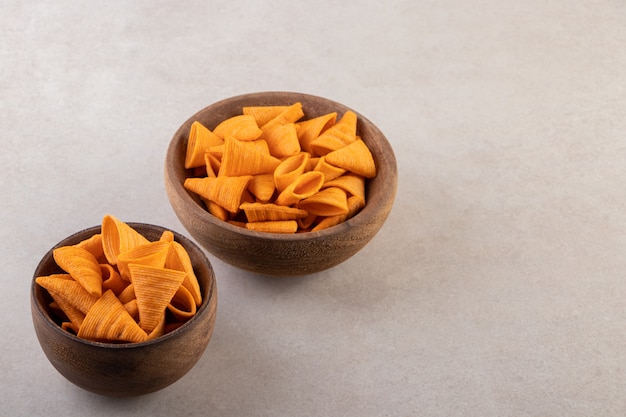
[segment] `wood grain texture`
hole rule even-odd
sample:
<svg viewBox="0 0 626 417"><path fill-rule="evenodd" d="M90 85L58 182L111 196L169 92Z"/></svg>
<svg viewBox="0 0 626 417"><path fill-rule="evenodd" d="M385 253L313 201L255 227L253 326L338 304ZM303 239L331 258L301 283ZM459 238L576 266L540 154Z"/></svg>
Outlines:
<svg viewBox="0 0 626 417"><path fill-rule="evenodd" d="M53 247L41 260L34 273L31 288L31 312L36 335L45 354L51 363L63 376L76 385L86 390L108 396L137 396L157 391L175 382L187 373L201 357L209 342L215 323L217 300L216 282L212 266L202 250L190 240L178 233L174 232L175 239L185 247L189 254L200 285L203 301L195 316L179 328L156 339L141 343L122 344L100 343L81 339L61 329L52 316L48 307L51 298L47 291L35 283L35 277L60 272L52 256ZM127 223L151 241L158 240L164 228L140 223ZM55 247L74 244L101 231L99 225L79 232L58 243Z"/></svg>
<svg viewBox="0 0 626 417"><path fill-rule="evenodd" d="M164 172L166 190L174 211L183 225L195 240L215 256L237 267L266 275L295 276L319 272L337 265L354 255L368 243L380 229L390 213L396 194L398 173L395 155L389 142L380 130L366 118L355 110L328 99L301 93L285 92L260 92L233 97L220 101L201 110L189 118L175 133L170 143L166 154ZM183 166L190 125L195 121L199 121L211 130L224 119L241 113L244 106L267 105L288 105L298 101L302 103L306 119L336 111L340 117L347 110L353 110L358 116L357 131L372 153L378 172L376 177L366 183L367 204L364 209L355 216L342 224L324 230L290 235L272 234L247 230L219 220L206 211L200 199L183 188L183 182L189 174Z"/></svg>

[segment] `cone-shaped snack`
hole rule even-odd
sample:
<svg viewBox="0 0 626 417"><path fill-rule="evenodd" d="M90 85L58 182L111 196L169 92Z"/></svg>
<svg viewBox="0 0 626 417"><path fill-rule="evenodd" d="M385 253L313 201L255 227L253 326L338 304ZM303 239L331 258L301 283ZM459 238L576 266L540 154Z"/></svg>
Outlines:
<svg viewBox="0 0 626 417"><path fill-rule="evenodd" d="M63 246L53 250L53 257L58 266L73 277L88 292L93 296L98 297L102 294L102 275L98 261L92 254L85 249L75 246Z"/></svg>
<svg viewBox="0 0 626 417"><path fill-rule="evenodd" d="M274 182L279 193L281 192L299 176L304 173L311 155L306 152L300 152L283 160L276 168L273 174Z"/></svg>
<svg viewBox="0 0 626 417"><path fill-rule="evenodd" d="M107 263L99 264L102 274L102 287L103 291L111 290L117 295L129 284L128 281L125 281L114 267Z"/></svg>
<svg viewBox="0 0 626 417"><path fill-rule="evenodd" d="M264 131L264 140L267 142L271 155L281 158L293 155L301 151L301 147L298 138L295 123L288 123L283 125L275 125Z"/></svg>
<svg viewBox="0 0 626 417"><path fill-rule="evenodd" d="M282 162L277 158L268 153L262 152L257 144L253 142L246 142L240 141L231 137L226 137L225 142L224 153L222 158L218 176L233 176L254 175L273 172L275 168Z"/></svg>
<svg viewBox="0 0 626 417"><path fill-rule="evenodd" d="M139 312L138 308L137 301L136 299L133 299L123 305L124 307L134 320L137 322L139 321Z"/></svg>
<svg viewBox="0 0 626 417"><path fill-rule="evenodd" d="M273 174L269 173L267 174L261 174L253 176L248 185L247 189L260 201L266 202L270 200L272 197L276 188Z"/></svg>
<svg viewBox="0 0 626 417"><path fill-rule="evenodd" d="M230 215L228 211L218 204L214 202L207 199L203 199L208 211L214 216L221 220L225 221L229 219Z"/></svg>
<svg viewBox="0 0 626 417"><path fill-rule="evenodd" d="M348 209L348 213L340 215L325 217L311 230L316 231L325 229L343 222L348 219L352 217L359 211L364 207L365 203L360 197L354 195L349 197L347 201Z"/></svg>
<svg viewBox="0 0 626 417"><path fill-rule="evenodd" d="M186 274L186 272L143 265L133 264L129 264L128 266L136 297L139 311L140 321L140 326L146 333L150 333L158 323L163 312L182 283Z"/></svg>
<svg viewBox="0 0 626 417"><path fill-rule="evenodd" d="M222 144L216 146L212 146L207 153L214 156L217 159L221 161L223 154L225 146L223 142Z"/></svg>
<svg viewBox="0 0 626 417"><path fill-rule="evenodd" d="M204 155L205 167L205 171L207 171L200 175L196 175L196 176L201 177L206 176L210 177L214 177L217 176L212 163L211 158L211 154L209 153L205 153ZM219 162L218 160L218 164L219 166Z"/></svg>
<svg viewBox="0 0 626 417"><path fill-rule="evenodd" d="M102 239L104 252L109 263L113 265L117 265L117 257L120 253L125 252L141 244L144 244L149 242L146 238L124 222L111 215L105 215L102 222Z"/></svg>
<svg viewBox="0 0 626 417"><path fill-rule="evenodd" d="M324 174L325 182L326 183L340 176L346 172L346 170L332 165L327 162L325 157L323 156L319 158L318 157L318 161L314 168L315 171L319 171Z"/></svg>
<svg viewBox="0 0 626 417"><path fill-rule="evenodd" d="M272 119L278 116L285 111L289 109L289 106L280 106L244 106L242 109L242 113L245 115L249 115L253 116L258 126L263 126Z"/></svg>
<svg viewBox="0 0 626 417"><path fill-rule="evenodd" d="M192 168L202 166L204 163L204 154L213 146L219 145L223 143L223 140L221 139L198 121L192 123L190 129L185 160L185 168Z"/></svg>
<svg viewBox="0 0 626 417"><path fill-rule="evenodd" d="M99 341L122 342L141 342L147 340L147 335L133 319L112 291L106 291L97 301L86 315L78 333L78 337Z"/></svg>
<svg viewBox="0 0 626 417"><path fill-rule="evenodd" d="M189 292L192 296L197 306L201 305L202 301L202 297L199 283L195 274L191 260L188 253L180 243L173 241L165 263L166 268L185 272L186 274L182 284Z"/></svg>
<svg viewBox="0 0 626 417"><path fill-rule="evenodd" d="M264 132L261 138L264 138L266 132L270 130L274 127L278 125L282 125L290 123L295 123L304 116L301 103L297 102L289 106L282 112L261 126L261 130Z"/></svg>
<svg viewBox="0 0 626 417"><path fill-rule="evenodd" d="M60 309L62 311L72 324L73 326L72 330L75 332L79 329L85 317L85 313L81 311L74 305L69 302L63 297L59 295L53 291L49 291L49 293Z"/></svg>
<svg viewBox="0 0 626 417"><path fill-rule="evenodd" d="M102 242L102 234L98 233L80 242L74 246L80 247L86 250L92 254L96 258L99 263L103 263L106 259L104 253Z"/></svg>
<svg viewBox="0 0 626 417"><path fill-rule="evenodd" d="M227 176L211 178L210 177L200 178L187 178L184 183L184 188L197 194L201 197L214 202L222 207L232 213L236 213L241 203L243 194L252 176L248 175L246 176Z"/></svg>
<svg viewBox="0 0 626 417"><path fill-rule="evenodd" d="M294 220L308 216L308 212L294 207L285 206L269 203L244 203L239 207L245 212L248 222L268 221L285 220Z"/></svg>
<svg viewBox="0 0 626 417"><path fill-rule="evenodd" d="M258 139L250 142L256 146L258 151L265 154L269 154L270 152L269 146L267 142L268 141L266 141L262 139Z"/></svg>
<svg viewBox="0 0 626 417"><path fill-rule="evenodd" d="M136 297L134 289L134 286L131 282L118 296L118 298L122 304L125 304L137 298Z"/></svg>
<svg viewBox="0 0 626 417"><path fill-rule="evenodd" d="M160 320L151 333L148 334L147 340L151 340L161 336L167 332L167 327L166 312L164 311Z"/></svg>
<svg viewBox="0 0 626 417"><path fill-rule="evenodd" d="M364 177L356 174L351 173L347 173L335 179L324 183L324 187L338 187L346 191L349 195L359 197L363 202L363 206L365 203L365 181Z"/></svg>
<svg viewBox="0 0 626 417"><path fill-rule="evenodd" d="M61 327L63 330L76 335L78 333L79 327L70 321L68 322L63 322L61 323Z"/></svg>
<svg viewBox="0 0 626 417"><path fill-rule="evenodd" d="M359 139L345 146L326 155L326 161L331 164L367 178L372 178L376 176L376 167L371 153L366 144L360 139Z"/></svg>
<svg viewBox="0 0 626 417"><path fill-rule="evenodd" d="M166 241L160 241L149 242L135 247L118 255L118 262L117 264L121 277L126 280L130 280L128 266L130 263L146 265L163 268L170 249L171 243Z"/></svg>
<svg viewBox="0 0 626 417"><path fill-rule="evenodd" d="M351 111L346 111L340 120L326 130L319 136L315 139L311 141L310 145L311 153L315 155L323 156L332 151L343 147L356 140L357 115Z"/></svg>
<svg viewBox="0 0 626 417"><path fill-rule="evenodd" d="M283 221L275 221L253 222L246 223L246 228L250 230L266 232L271 233L276 233L289 234L297 232L298 225L295 220L285 220Z"/></svg>
<svg viewBox="0 0 626 417"><path fill-rule="evenodd" d="M197 306L193 296L185 286L181 285L167 306L167 308L178 321L185 322L194 316L197 310Z"/></svg>
<svg viewBox="0 0 626 417"><path fill-rule="evenodd" d="M309 213L307 216L296 220L298 224L300 230L303 231L308 230L311 226L316 220L318 216L314 214Z"/></svg>
<svg viewBox="0 0 626 417"><path fill-rule="evenodd" d="M164 230L161 235L159 239L161 241L171 242L174 241L174 235L172 231L168 230Z"/></svg>
<svg viewBox="0 0 626 417"><path fill-rule="evenodd" d="M298 122L297 124L298 130L298 136L302 149L307 152L312 153L312 150L310 144L315 139L324 131L333 125L336 121L337 113L333 112L310 119Z"/></svg>
<svg viewBox="0 0 626 417"><path fill-rule="evenodd" d="M345 191L337 187L331 187L323 189L314 195L299 202L297 207L319 216L330 216L346 214L348 213L347 196Z"/></svg>
<svg viewBox="0 0 626 417"><path fill-rule="evenodd" d="M76 281L69 276L69 274L53 274L53 275L37 277L36 279L36 283L46 289L50 293L55 292L55 297L61 297L68 303L74 305L77 309L86 314L94 303L96 302L97 298L89 293Z"/></svg>
<svg viewBox="0 0 626 417"><path fill-rule="evenodd" d="M321 172L315 171L310 171L301 175L297 178L286 188L279 194L275 201L275 204L288 206L292 205L305 198L312 196L320 190L324 181L324 176Z"/></svg>
<svg viewBox="0 0 626 417"><path fill-rule="evenodd" d="M209 176L215 177L219 171L221 164L221 158L219 158L215 155L210 152L208 152L204 155L206 175Z"/></svg>
<svg viewBox="0 0 626 417"><path fill-rule="evenodd" d="M254 117L250 115L239 115L228 118L218 124L213 131L215 135L223 139L229 136L242 141L251 141L260 137L263 132L259 127Z"/></svg>

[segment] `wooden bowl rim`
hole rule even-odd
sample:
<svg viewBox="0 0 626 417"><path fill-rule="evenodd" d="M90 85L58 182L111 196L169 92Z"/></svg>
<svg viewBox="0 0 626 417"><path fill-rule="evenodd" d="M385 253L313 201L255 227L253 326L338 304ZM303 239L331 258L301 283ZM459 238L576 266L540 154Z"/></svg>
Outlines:
<svg viewBox="0 0 626 417"><path fill-rule="evenodd" d="M206 264L210 275L209 286L206 290L208 298L204 300L194 316L182 325L174 330L156 338L142 342L130 343L111 343L94 341L78 337L63 329L53 320L39 301L35 294L38 285L35 280L43 266L52 259L52 251L56 248L69 244L78 243L78 237L84 235L92 235L101 231L101 225L94 226L83 229L68 236L49 249L39 262L33 275L30 292L32 305L45 324L64 337L71 343L77 343L97 348L102 348L120 350L136 349L158 344L189 331L194 325L209 309L211 299L215 296L216 279L211 263L203 250L195 243L183 235L168 228L151 224L138 222L125 222L131 227L140 229L147 228L153 228L160 231L170 231L174 234L175 240L180 243L187 249L191 246L201 257L200 261ZM42 287L40 291L47 291Z"/></svg>
<svg viewBox="0 0 626 417"><path fill-rule="evenodd" d="M210 214L182 185L184 179L177 175L175 164L176 149L189 133L186 131L192 122L198 119L200 115L212 109L216 109L236 101L248 100L252 106L255 102L270 103L281 102L287 104L304 99L323 101L337 109L338 115L350 109L357 115L357 123L363 124L376 133L379 139L380 147L384 149L386 153L383 159L388 161L381 172L380 167L378 175L382 175L391 182L388 187L382 187L381 196L392 204L396 194L398 173L396 157L389 141L377 126L359 112L350 107L330 99L305 93L282 91L265 91L237 95L220 100L211 104L196 112L183 123L175 132L167 148L165 167L166 180L174 184L173 190L197 218L230 232L258 240L293 242L299 242L321 240L328 237L340 236L351 229L357 228L366 223L377 215L373 204L368 204L353 217L337 225L317 231L310 231L292 234L284 234L255 231L236 226L221 220ZM182 160L177 162L184 165Z"/></svg>

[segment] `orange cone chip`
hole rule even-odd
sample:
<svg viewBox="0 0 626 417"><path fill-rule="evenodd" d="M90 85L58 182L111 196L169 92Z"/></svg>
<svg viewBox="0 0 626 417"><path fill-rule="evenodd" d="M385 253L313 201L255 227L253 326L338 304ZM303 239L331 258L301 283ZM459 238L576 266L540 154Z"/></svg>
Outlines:
<svg viewBox="0 0 626 417"><path fill-rule="evenodd" d="M221 164L221 158L219 158L215 155L207 151L204 156L205 164L205 168L207 175L213 177L218 176L215 174L219 171Z"/></svg>
<svg viewBox="0 0 626 417"><path fill-rule="evenodd" d="M307 216L302 218L296 219L299 229L303 231L309 229L316 220L318 216L314 214L309 213Z"/></svg>
<svg viewBox="0 0 626 417"><path fill-rule="evenodd" d="M75 333L79 327L80 328L85 316L85 313L81 311L64 297L59 295L53 291L49 291L50 294L59 307L70 321L73 325L72 329Z"/></svg>
<svg viewBox="0 0 626 417"><path fill-rule="evenodd" d="M290 123L295 123L304 116L301 103L297 102L289 106L282 112L275 117L270 120L266 123L260 126L262 131L264 132L261 138L264 138L265 132L269 131L278 125L282 125Z"/></svg>
<svg viewBox="0 0 626 417"><path fill-rule="evenodd" d="M300 152L283 160L276 168L273 175L275 185L278 192L281 192L299 176L303 174L310 158L310 154L304 152Z"/></svg>
<svg viewBox="0 0 626 417"><path fill-rule="evenodd" d="M275 221L253 222L246 223L246 228L250 230L265 232L270 233L274 233L291 234L297 232L298 225L295 220L286 220L284 221Z"/></svg>
<svg viewBox="0 0 626 417"><path fill-rule="evenodd" d="M123 279L115 268L111 264L99 264L102 275L102 290L105 291L111 289L117 296L125 288L130 284Z"/></svg>
<svg viewBox="0 0 626 417"><path fill-rule="evenodd" d="M326 157L326 161L331 164L367 178L372 178L376 176L376 167L371 153L366 144L360 139L359 139L347 145L327 154Z"/></svg>
<svg viewBox="0 0 626 417"><path fill-rule="evenodd" d="M140 319L139 323L141 327L146 333L150 333L158 323L163 312L182 283L186 274L186 272L130 263L128 266L131 278L134 288L138 306Z"/></svg>
<svg viewBox="0 0 626 417"><path fill-rule="evenodd" d="M136 297L134 289L134 286L131 282L118 296L118 298L122 304L125 304L135 299L136 299Z"/></svg>
<svg viewBox="0 0 626 417"><path fill-rule="evenodd" d="M312 119L301 121L297 123L298 129L298 136L302 149L307 152L311 153L313 152L310 145L312 141L318 137L322 132L326 130L336 122L337 112L333 112Z"/></svg>
<svg viewBox="0 0 626 417"><path fill-rule="evenodd" d="M78 282L73 279L68 279L69 275L67 274L55 274L48 276L36 277L36 283L46 289L50 293L55 293L55 298L60 297L77 308L77 309L86 314L91 307L96 302L97 298L88 293Z"/></svg>
<svg viewBox="0 0 626 417"><path fill-rule="evenodd" d="M320 190L324 181L324 177L322 173L317 171L310 171L301 175L297 178L279 194L275 201L275 204L288 206L294 204L303 199L310 197Z"/></svg>
<svg viewBox="0 0 626 417"><path fill-rule="evenodd" d="M165 230L161 235L161 236L159 239L159 241L165 241L170 242L174 241L174 236L173 232L169 231L170 230Z"/></svg>
<svg viewBox="0 0 626 417"><path fill-rule="evenodd" d="M224 143L221 144L216 146L212 146L207 153L214 156L217 159L221 161L223 155L224 149Z"/></svg>
<svg viewBox="0 0 626 417"><path fill-rule="evenodd" d="M92 307L86 315L77 335L79 337L97 341L120 342L141 342L147 340L147 334L135 321L117 298L112 291L106 291Z"/></svg>
<svg viewBox="0 0 626 417"><path fill-rule="evenodd" d="M295 123L288 123L283 125L275 125L264 131L264 139L268 145L271 155L281 158L293 155L301 151L300 143L297 134Z"/></svg>
<svg viewBox="0 0 626 417"><path fill-rule="evenodd" d="M184 188L194 192L202 197L214 202L230 212L236 213L241 203L244 192L252 176L248 176L224 177L187 178L184 183Z"/></svg>
<svg viewBox="0 0 626 417"><path fill-rule="evenodd" d="M365 180L362 176L350 173L338 177L335 179L324 183L324 187L338 187L346 191L349 195L359 197L363 202L363 206L365 203Z"/></svg>
<svg viewBox="0 0 626 417"><path fill-rule="evenodd" d="M138 308L137 301L136 299L133 299L123 305L124 307L135 321L138 322L139 320L139 312Z"/></svg>
<svg viewBox="0 0 626 417"><path fill-rule="evenodd" d="M218 124L213 131L215 135L223 139L229 136L242 141L251 141L259 138L263 132L259 127L254 117L250 115L242 115L234 116L227 119Z"/></svg>
<svg viewBox="0 0 626 417"><path fill-rule="evenodd" d="M109 263L113 265L117 265L117 257L120 253L125 252L141 244L149 243L147 239L128 225L115 217L107 214L103 219L102 224L102 240L104 252Z"/></svg>
<svg viewBox="0 0 626 417"><path fill-rule="evenodd" d="M340 215L325 217L314 227L313 227L312 231L316 231L325 229L336 225L341 223L355 215L357 212L363 208L365 204L363 200L359 197L354 195L349 197L347 201L348 207L348 213Z"/></svg>
<svg viewBox="0 0 626 417"><path fill-rule="evenodd" d="M285 111L289 109L290 106L244 106L242 109L242 113L245 115L249 115L253 116L258 126L262 126L271 120L278 116Z"/></svg>
<svg viewBox="0 0 626 417"><path fill-rule="evenodd" d="M75 324L70 321L71 322L62 322L61 324L61 328L66 331L68 332L76 335L78 332L79 328Z"/></svg>
<svg viewBox="0 0 626 417"><path fill-rule="evenodd" d="M102 236L99 232L91 237L80 242L73 246L81 247L89 252L97 259L99 263L106 260L104 253L102 242Z"/></svg>
<svg viewBox="0 0 626 417"><path fill-rule="evenodd" d="M130 280L128 268L128 264L132 263L152 266L160 268L164 267L166 259L168 255L171 242L158 240L160 241L150 242L145 244L139 245L125 252L119 254L117 266L123 279Z"/></svg>
<svg viewBox="0 0 626 417"><path fill-rule="evenodd" d="M199 283L193 269L191 260L187 252L181 244L177 242L173 242L167 257L165 264L166 268L185 272L186 274L182 284L189 292L192 296L197 306L200 306L202 302L202 297Z"/></svg>
<svg viewBox="0 0 626 417"><path fill-rule="evenodd" d="M93 296L98 297L102 294L102 275L98 261L92 254L85 249L75 246L64 246L53 250L53 257L58 266L71 275L88 292Z"/></svg>
<svg viewBox="0 0 626 417"><path fill-rule="evenodd" d="M268 173L272 173L281 161L277 158L268 153L263 152L255 142L246 142L240 141L228 136L225 140L224 154L222 158L218 176L233 176L254 175Z"/></svg>
<svg viewBox="0 0 626 417"><path fill-rule="evenodd" d="M283 206L271 203L245 203L241 205L241 209L244 211L249 222L269 221L286 220L294 220L308 216L308 212L294 207Z"/></svg>
<svg viewBox="0 0 626 417"><path fill-rule="evenodd" d="M166 308L173 314L176 319L182 322L185 322L195 315L197 310L197 306L193 296L185 286L181 285Z"/></svg>
<svg viewBox="0 0 626 417"><path fill-rule="evenodd" d="M322 156L330 152L343 147L355 141L356 139L356 133L357 117L355 113L351 111L346 111L340 120L332 126L330 127L310 143L311 153Z"/></svg>
<svg viewBox="0 0 626 417"><path fill-rule="evenodd" d="M337 187L331 187L323 189L314 195L303 200L298 203L298 207L312 214L315 214L319 216L328 216L343 215L348 213L347 197L345 191Z"/></svg>
<svg viewBox="0 0 626 417"><path fill-rule="evenodd" d="M315 171L319 171L324 174L325 182L326 183L346 173L346 170L332 165L327 162L325 157L319 157L317 163L314 168Z"/></svg>
<svg viewBox="0 0 626 417"><path fill-rule="evenodd" d="M248 184L248 189L259 201L268 202L272 197L276 189L274 179L274 174L261 174L253 176Z"/></svg>
<svg viewBox="0 0 626 417"><path fill-rule="evenodd" d="M171 330L168 330L167 326L168 324L166 318L166 312L164 311L158 323L153 330L153 331L148 334L147 340L151 340L161 336ZM170 326L174 324L178 326L179 322L174 322L176 323L170 323Z"/></svg>
<svg viewBox="0 0 626 417"><path fill-rule="evenodd" d="M185 158L185 168L192 168L202 166L204 163L204 154L213 146L220 145L224 141L199 122L196 121L191 124Z"/></svg>
<svg viewBox="0 0 626 417"><path fill-rule="evenodd" d="M203 199L208 211L214 216L219 219L224 221L228 220L230 216L228 211L218 204L214 202L207 199Z"/></svg>

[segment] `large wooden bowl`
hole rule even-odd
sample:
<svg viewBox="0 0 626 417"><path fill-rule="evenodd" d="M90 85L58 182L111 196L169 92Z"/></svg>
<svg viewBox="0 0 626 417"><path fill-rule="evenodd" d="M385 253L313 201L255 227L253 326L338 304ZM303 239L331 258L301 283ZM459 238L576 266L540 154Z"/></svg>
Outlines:
<svg viewBox="0 0 626 417"><path fill-rule="evenodd" d="M154 392L168 386L181 378L196 364L207 346L215 324L217 301L216 281L211 264L202 250L188 238L174 232L175 239L185 247L189 254L200 285L203 302L192 319L174 331L147 342L118 344L94 342L79 338L62 329L55 320L48 306L52 299L46 290L35 283L35 277L61 272L53 259L52 252L55 247L75 244L101 231L99 225L79 232L61 241L45 255L36 268L31 286L31 310L35 331L43 351L51 363L63 376L76 385L86 390L108 396L135 396ZM165 228L139 223L127 223L150 240L158 240Z"/></svg>
<svg viewBox="0 0 626 417"><path fill-rule="evenodd" d="M220 220L209 213L200 199L183 188L183 182L190 174L184 167L184 162L190 127L194 121L199 121L211 130L224 119L242 113L242 106L269 105L288 105L300 101L307 119L335 111L339 118L349 107L330 100L306 94L289 92L260 92L232 97L210 105L190 117L175 133L168 147L165 162L165 186L173 210L192 237L211 253L226 262L240 268L267 275L292 276L314 273L335 266L351 257L366 245L378 232L387 218L395 198L397 183L397 166L395 156L391 146L381 131L365 117L352 109L358 116L357 132L372 152L377 168L377 176L366 184L366 206L354 217L343 223L321 231L288 235L251 231Z"/></svg>

